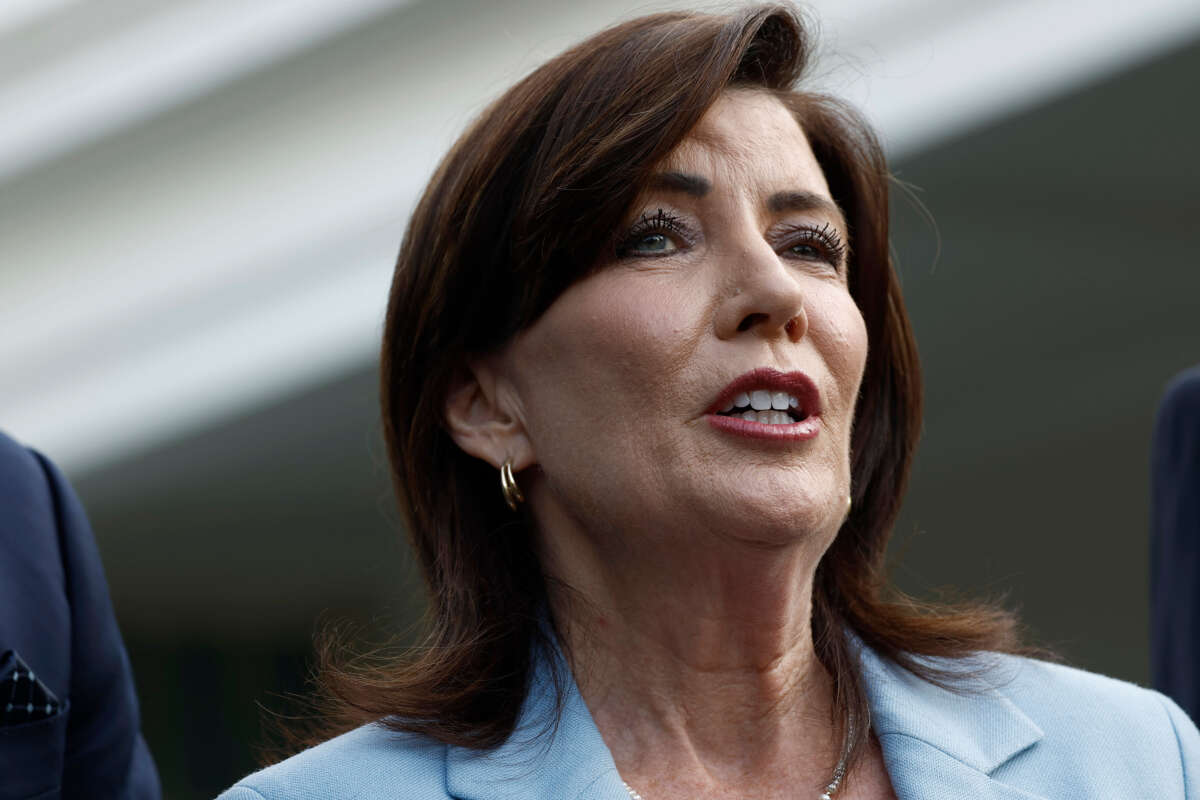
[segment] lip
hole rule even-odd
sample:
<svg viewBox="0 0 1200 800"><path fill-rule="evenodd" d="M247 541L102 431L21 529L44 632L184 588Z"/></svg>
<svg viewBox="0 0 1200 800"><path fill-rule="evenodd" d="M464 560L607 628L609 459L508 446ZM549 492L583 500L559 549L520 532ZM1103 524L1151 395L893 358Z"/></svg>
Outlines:
<svg viewBox="0 0 1200 800"><path fill-rule="evenodd" d="M746 373L735 379L722 390L706 412L707 418L713 427L734 434L759 439L790 441L811 439L819 433L821 408L820 395L815 383L802 371L783 372L772 368L759 368ZM737 394L755 389L763 389L786 392L796 397L807 414L805 419L789 424L777 425L766 424L735 417L723 416L719 413Z"/></svg>

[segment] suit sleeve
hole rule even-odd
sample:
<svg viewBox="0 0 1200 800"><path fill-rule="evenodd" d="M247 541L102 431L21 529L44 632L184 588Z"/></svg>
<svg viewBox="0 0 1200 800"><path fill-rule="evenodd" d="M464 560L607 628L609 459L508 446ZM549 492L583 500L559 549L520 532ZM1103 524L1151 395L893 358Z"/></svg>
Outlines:
<svg viewBox="0 0 1200 800"><path fill-rule="evenodd" d="M1189 716L1169 697L1155 693L1164 706L1173 729L1175 740L1179 750L1184 788L1184 797L1188 800L1200 800L1200 732Z"/></svg>
<svg viewBox="0 0 1200 800"><path fill-rule="evenodd" d="M78 498L57 468L40 454L36 454L52 494L70 616L70 701L62 787L62 798L120 798L124 800L156 800L161 796L157 771L140 732L140 718L131 668L116 622L94 536Z"/></svg>

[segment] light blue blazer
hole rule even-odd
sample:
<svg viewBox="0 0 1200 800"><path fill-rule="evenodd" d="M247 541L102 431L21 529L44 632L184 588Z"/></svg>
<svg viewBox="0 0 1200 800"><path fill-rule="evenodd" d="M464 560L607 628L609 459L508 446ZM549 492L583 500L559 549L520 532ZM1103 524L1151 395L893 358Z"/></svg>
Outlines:
<svg viewBox="0 0 1200 800"><path fill-rule="evenodd" d="M1061 800L1145 798L1200 798L1200 734L1190 719L1169 699L1150 690L1075 669L1002 655L986 686L969 693L948 691L921 680L863 647L860 658L875 730L895 792L900 800ZM486 753L448 746L415 735L394 733L377 724L364 726L245 778L220 796L219 800L445 800L630 800L610 754L573 681L568 678L561 722L551 733L546 727L555 702L548 668L539 666L515 735L504 745Z"/></svg>

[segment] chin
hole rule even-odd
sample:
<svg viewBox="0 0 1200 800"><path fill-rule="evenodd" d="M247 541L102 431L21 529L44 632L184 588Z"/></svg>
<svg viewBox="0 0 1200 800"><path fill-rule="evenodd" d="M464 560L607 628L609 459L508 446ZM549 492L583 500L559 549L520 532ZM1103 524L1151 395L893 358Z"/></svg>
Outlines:
<svg viewBox="0 0 1200 800"><path fill-rule="evenodd" d="M756 490L727 493L723 496L720 509L711 509L711 501L703 515L709 522L718 521L721 526L735 532L738 539L767 546L784 546L810 539L815 535L833 535L841 521L840 511L844 503L843 495L837 491L813 491L809 489L791 487L789 491L781 491L779 487L761 486Z"/></svg>

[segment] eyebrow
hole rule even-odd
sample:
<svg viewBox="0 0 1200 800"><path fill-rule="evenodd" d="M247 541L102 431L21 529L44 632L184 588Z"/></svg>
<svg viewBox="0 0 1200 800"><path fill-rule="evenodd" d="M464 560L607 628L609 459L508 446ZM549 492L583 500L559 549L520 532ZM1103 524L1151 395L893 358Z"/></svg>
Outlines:
<svg viewBox="0 0 1200 800"><path fill-rule="evenodd" d="M772 213L780 213L788 211L806 212L811 211L821 212L829 216L841 229L845 230L846 226L844 215L836 203L822 195L807 191L784 191L772 195L768 198L767 207Z"/></svg>
<svg viewBox="0 0 1200 800"><path fill-rule="evenodd" d="M650 187L655 189L681 192L697 198L705 196L711 190L711 183L706 179L696 175L678 172L655 173L650 180Z"/></svg>
<svg viewBox="0 0 1200 800"><path fill-rule="evenodd" d="M845 218L838 205L825 196L810 191L797 190L779 192L770 196L767 201L767 209L776 214L789 211L804 212L814 211L823 213L828 216L842 229L846 228ZM682 172L670 171L653 174L650 180L650 188L660 190L680 192L696 198L703 198L711 189L713 184L704 177Z"/></svg>

